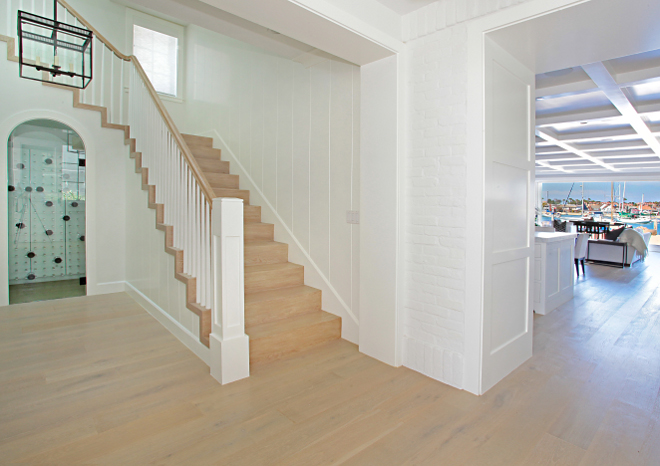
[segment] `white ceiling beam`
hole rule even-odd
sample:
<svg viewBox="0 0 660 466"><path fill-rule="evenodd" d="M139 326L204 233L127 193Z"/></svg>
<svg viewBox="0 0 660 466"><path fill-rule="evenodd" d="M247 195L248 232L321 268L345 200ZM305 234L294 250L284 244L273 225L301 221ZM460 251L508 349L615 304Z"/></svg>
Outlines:
<svg viewBox="0 0 660 466"><path fill-rule="evenodd" d="M538 129L536 131L536 135L547 141L572 153L602 167L614 171L618 171L612 165L607 164L583 151L579 150L572 146L553 137L549 134Z"/></svg>
<svg viewBox="0 0 660 466"><path fill-rule="evenodd" d="M603 63L600 62L582 66L583 69L623 116L628 120L628 124L632 127L658 156L660 156L660 143L656 137L648 127L633 105L615 80L612 74Z"/></svg>
<svg viewBox="0 0 660 466"><path fill-rule="evenodd" d="M570 170L566 170L563 166L553 166L544 161L542 161L536 160L536 164L548 169L553 169L551 170L567 173L571 173L571 171Z"/></svg>

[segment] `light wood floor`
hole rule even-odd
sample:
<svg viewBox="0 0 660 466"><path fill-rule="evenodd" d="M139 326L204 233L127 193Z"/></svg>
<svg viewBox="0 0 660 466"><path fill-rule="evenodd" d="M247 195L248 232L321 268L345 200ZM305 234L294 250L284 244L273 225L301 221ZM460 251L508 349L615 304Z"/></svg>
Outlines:
<svg viewBox="0 0 660 466"><path fill-rule="evenodd" d="M33 303L0 308L0 464L221 465L320 464L377 465L660 465L660 254L654 254L646 262L625 270L588 265L587 278L579 278L575 300L549 315L535 317L535 356L481 398L456 390L404 368L393 369L358 353L353 345L338 340L294 358L254 368L251 378L222 387L209 377L208 368L124 294Z"/></svg>

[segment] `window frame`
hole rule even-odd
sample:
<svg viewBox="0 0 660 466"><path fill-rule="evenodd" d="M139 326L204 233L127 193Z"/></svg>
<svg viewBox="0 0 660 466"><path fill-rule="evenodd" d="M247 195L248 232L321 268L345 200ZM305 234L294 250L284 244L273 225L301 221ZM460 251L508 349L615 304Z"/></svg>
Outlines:
<svg viewBox="0 0 660 466"><path fill-rule="evenodd" d="M134 54L134 25L173 37L177 38L177 75L176 96L157 92L161 99L176 102L183 102L184 79L185 75L184 68L185 64L184 55L185 26L166 20L135 10L127 8L127 25L126 29L127 37L127 44L130 49L130 55Z"/></svg>

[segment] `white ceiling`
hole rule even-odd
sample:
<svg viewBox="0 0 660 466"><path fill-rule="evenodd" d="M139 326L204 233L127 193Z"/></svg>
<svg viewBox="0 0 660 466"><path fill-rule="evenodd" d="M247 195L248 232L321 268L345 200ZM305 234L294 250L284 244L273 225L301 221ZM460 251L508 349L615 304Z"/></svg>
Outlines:
<svg viewBox="0 0 660 466"><path fill-rule="evenodd" d="M589 177L598 174L636 175L654 173L660 174L660 98L660 50L630 56L537 75L536 102L536 148L537 178L550 179L569 175Z"/></svg>
<svg viewBox="0 0 660 466"><path fill-rule="evenodd" d="M404 15L432 3L438 0L376 0L380 3L386 7L392 10L400 15Z"/></svg>
<svg viewBox="0 0 660 466"><path fill-rule="evenodd" d="M376 0L198 0L112 0L119 3L183 24L194 24L265 49L291 59L319 50L359 66L393 55L405 45L400 41L402 17ZM397 0L397 1L417 3L424 0Z"/></svg>

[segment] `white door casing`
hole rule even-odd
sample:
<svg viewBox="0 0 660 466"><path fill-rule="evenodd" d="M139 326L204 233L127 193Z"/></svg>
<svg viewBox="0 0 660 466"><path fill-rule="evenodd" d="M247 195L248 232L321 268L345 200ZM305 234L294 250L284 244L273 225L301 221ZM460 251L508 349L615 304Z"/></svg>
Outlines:
<svg viewBox="0 0 660 466"><path fill-rule="evenodd" d="M533 221L534 179L534 73L489 39L485 38L485 55L484 94L486 102L484 152L485 203L484 244L484 284L482 351L482 394L532 356L533 313L532 308L532 280L534 253Z"/></svg>

